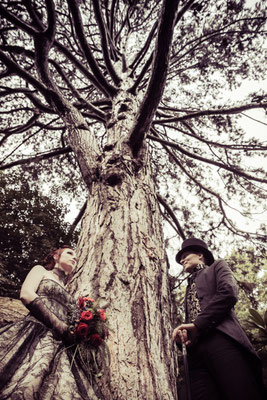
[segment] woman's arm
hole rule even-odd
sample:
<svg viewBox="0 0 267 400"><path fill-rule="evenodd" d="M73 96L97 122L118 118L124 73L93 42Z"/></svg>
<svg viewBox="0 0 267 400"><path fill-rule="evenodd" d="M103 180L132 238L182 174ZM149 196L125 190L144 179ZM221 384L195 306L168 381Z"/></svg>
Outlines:
<svg viewBox="0 0 267 400"><path fill-rule="evenodd" d="M41 281L47 274L47 270L43 267L39 265L37 265L29 272L21 288L20 297L22 301L29 310L32 316L42 323L47 327L55 332L58 338L60 338L69 344L72 344L73 336L69 331L69 328L67 324L59 319L46 305L43 301L42 296L39 297L36 292Z"/></svg>
<svg viewBox="0 0 267 400"><path fill-rule="evenodd" d="M32 301L38 296L36 292L40 283L44 276L47 271L44 267L40 265L35 265L30 271L26 277L24 282L23 283L21 288L20 297L21 300L25 305L30 303Z"/></svg>

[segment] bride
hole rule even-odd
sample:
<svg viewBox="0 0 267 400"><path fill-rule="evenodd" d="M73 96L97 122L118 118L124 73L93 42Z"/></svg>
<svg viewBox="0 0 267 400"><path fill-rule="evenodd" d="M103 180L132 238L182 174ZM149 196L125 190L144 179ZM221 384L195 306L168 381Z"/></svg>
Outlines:
<svg viewBox="0 0 267 400"><path fill-rule="evenodd" d="M66 291L65 286L68 276L76 266L77 260L75 252L71 247L66 246L51 252L45 259L44 266L38 265L34 266L28 274L22 286L20 296L23 303L29 310L29 314L18 322L6 325L0 329L0 400L77 400L94 400L102 398L89 381L83 366L74 358L72 349L73 337L68 327L68 310L78 302Z"/></svg>

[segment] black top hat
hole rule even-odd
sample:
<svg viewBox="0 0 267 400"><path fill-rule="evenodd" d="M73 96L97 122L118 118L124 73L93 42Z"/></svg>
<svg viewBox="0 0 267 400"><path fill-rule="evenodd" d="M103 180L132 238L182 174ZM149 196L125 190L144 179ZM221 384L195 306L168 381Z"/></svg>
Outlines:
<svg viewBox="0 0 267 400"><path fill-rule="evenodd" d="M179 264L181 259L182 254L191 250L195 251L199 251L201 253L205 256L206 264L210 265L214 262L214 258L212 254L208 249L208 248L207 244L203 241L199 239L193 238L188 238L190 239L186 239L182 244L182 247L180 251L176 254L176 260Z"/></svg>

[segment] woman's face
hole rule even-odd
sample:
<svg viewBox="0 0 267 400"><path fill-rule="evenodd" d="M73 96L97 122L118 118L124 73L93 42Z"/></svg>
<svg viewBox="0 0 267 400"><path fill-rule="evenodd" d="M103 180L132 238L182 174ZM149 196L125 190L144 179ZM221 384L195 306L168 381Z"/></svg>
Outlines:
<svg viewBox="0 0 267 400"><path fill-rule="evenodd" d="M72 271L75 267L77 263L77 259L76 254L74 250L69 248L67 248L63 250L57 262L62 269L68 274L72 272Z"/></svg>

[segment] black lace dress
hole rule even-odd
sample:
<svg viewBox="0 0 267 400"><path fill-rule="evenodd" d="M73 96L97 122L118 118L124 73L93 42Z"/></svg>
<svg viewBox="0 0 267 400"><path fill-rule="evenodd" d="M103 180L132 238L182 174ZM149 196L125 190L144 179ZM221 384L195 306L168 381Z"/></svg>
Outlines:
<svg viewBox="0 0 267 400"><path fill-rule="evenodd" d="M55 337L53 332L32 316L28 314L25 318L15 323L7 325L0 329L0 400L76 400L94 400L99 399L90 383L82 366L73 356L73 350L65 347L61 340ZM47 307L62 321L67 322L68 307L75 302L68 292L56 282L50 279L43 279L39 286L37 292Z"/></svg>

